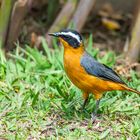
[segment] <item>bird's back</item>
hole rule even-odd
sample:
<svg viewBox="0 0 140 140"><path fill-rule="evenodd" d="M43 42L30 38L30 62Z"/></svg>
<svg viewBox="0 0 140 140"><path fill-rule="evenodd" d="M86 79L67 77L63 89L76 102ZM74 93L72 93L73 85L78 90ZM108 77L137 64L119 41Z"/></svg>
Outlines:
<svg viewBox="0 0 140 140"><path fill-rule="evenodd" d="M104 80L110 81L122 84L126 84L124 82L119 76L116 72L107 66L103 64L100 63L94 59L91 55L86 52L85 51L81 59L81 66L84 67L84 68L88 74L95 76Z"/></svg>

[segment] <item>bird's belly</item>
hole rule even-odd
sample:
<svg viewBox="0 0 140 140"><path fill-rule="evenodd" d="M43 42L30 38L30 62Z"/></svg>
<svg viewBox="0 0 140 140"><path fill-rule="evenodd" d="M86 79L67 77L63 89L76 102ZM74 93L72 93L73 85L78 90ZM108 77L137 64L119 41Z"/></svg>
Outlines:
<svg viewBox="0 0 140 140"><path fill-rule="evenodd" d="M70 65L64 65L66 73L71 81L72 81L72 83L82 90L86 92L92 92L95 86L96 87L97 87L96 84L95 84L97 80L96 77L91 76L85 72L85 71L79 64L79 66L74 64L72 65L68 64Z"/></svg>
<svg viewBox="0 0 140 140"><path fill-rule="evenodd" d="M84 78L86 77L82 74L84 73L76 72L72 71L74 72L66 71L67 74L69 78L72 82L72 83L78 87L79 88L85 91L89 91L89 90L92 86L91 87L90 82L86 81L88 80Z"/></svg>

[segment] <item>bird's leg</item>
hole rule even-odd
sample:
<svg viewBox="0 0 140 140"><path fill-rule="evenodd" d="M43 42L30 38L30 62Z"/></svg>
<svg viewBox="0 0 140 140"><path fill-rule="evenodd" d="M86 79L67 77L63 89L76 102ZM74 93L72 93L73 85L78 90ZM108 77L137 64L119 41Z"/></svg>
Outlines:
<svg viewBox="0 0 140 140"><path fill-rule="evenodd" d="M95 110L93 111L92 116L92 122L94 123L96 119L97 115L97 112L99 108L100 100L99 98L96 102Z"/></svg>
<svg viewBox="0 0 140 140"><path fill-rule="evenodd" d="M83 111L85 107L85 106L87 103L89 95L88 93L83 93L84 102L82 108Z"/></svg>
<svg viewBox="0 0 140 140"><path fill-rule="evenodd" d="M89 98L85 99L83 104L82 109L84 110L88 100L88 99Z"/></svg>

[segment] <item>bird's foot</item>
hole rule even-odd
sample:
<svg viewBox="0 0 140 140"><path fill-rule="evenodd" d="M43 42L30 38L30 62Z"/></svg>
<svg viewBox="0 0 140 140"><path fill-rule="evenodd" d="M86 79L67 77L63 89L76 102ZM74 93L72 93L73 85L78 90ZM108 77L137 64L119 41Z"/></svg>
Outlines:
<svg viewBox="0 0 140 140"><path fill-rule="evenodd" d="M92 113L91 115L91 119L93 125L97 120L97 116L98 117L97 113Z"/></svg>

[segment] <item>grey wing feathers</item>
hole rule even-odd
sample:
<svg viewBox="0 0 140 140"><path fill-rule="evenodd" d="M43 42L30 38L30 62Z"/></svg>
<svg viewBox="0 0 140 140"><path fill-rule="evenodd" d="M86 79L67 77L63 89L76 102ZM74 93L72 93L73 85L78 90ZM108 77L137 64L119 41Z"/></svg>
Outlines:
<svg viewBox="0 0 140 140"><path fill-rule="evenodd" d="M84 67L85 71L89 74L100 78L102 79L111 81L123 84L125 84L123 80L122 82L122 80L118 75L117 73L107 66L98 62L91 56L86 52L82 57L81 60L81 66Z"/></svg>

